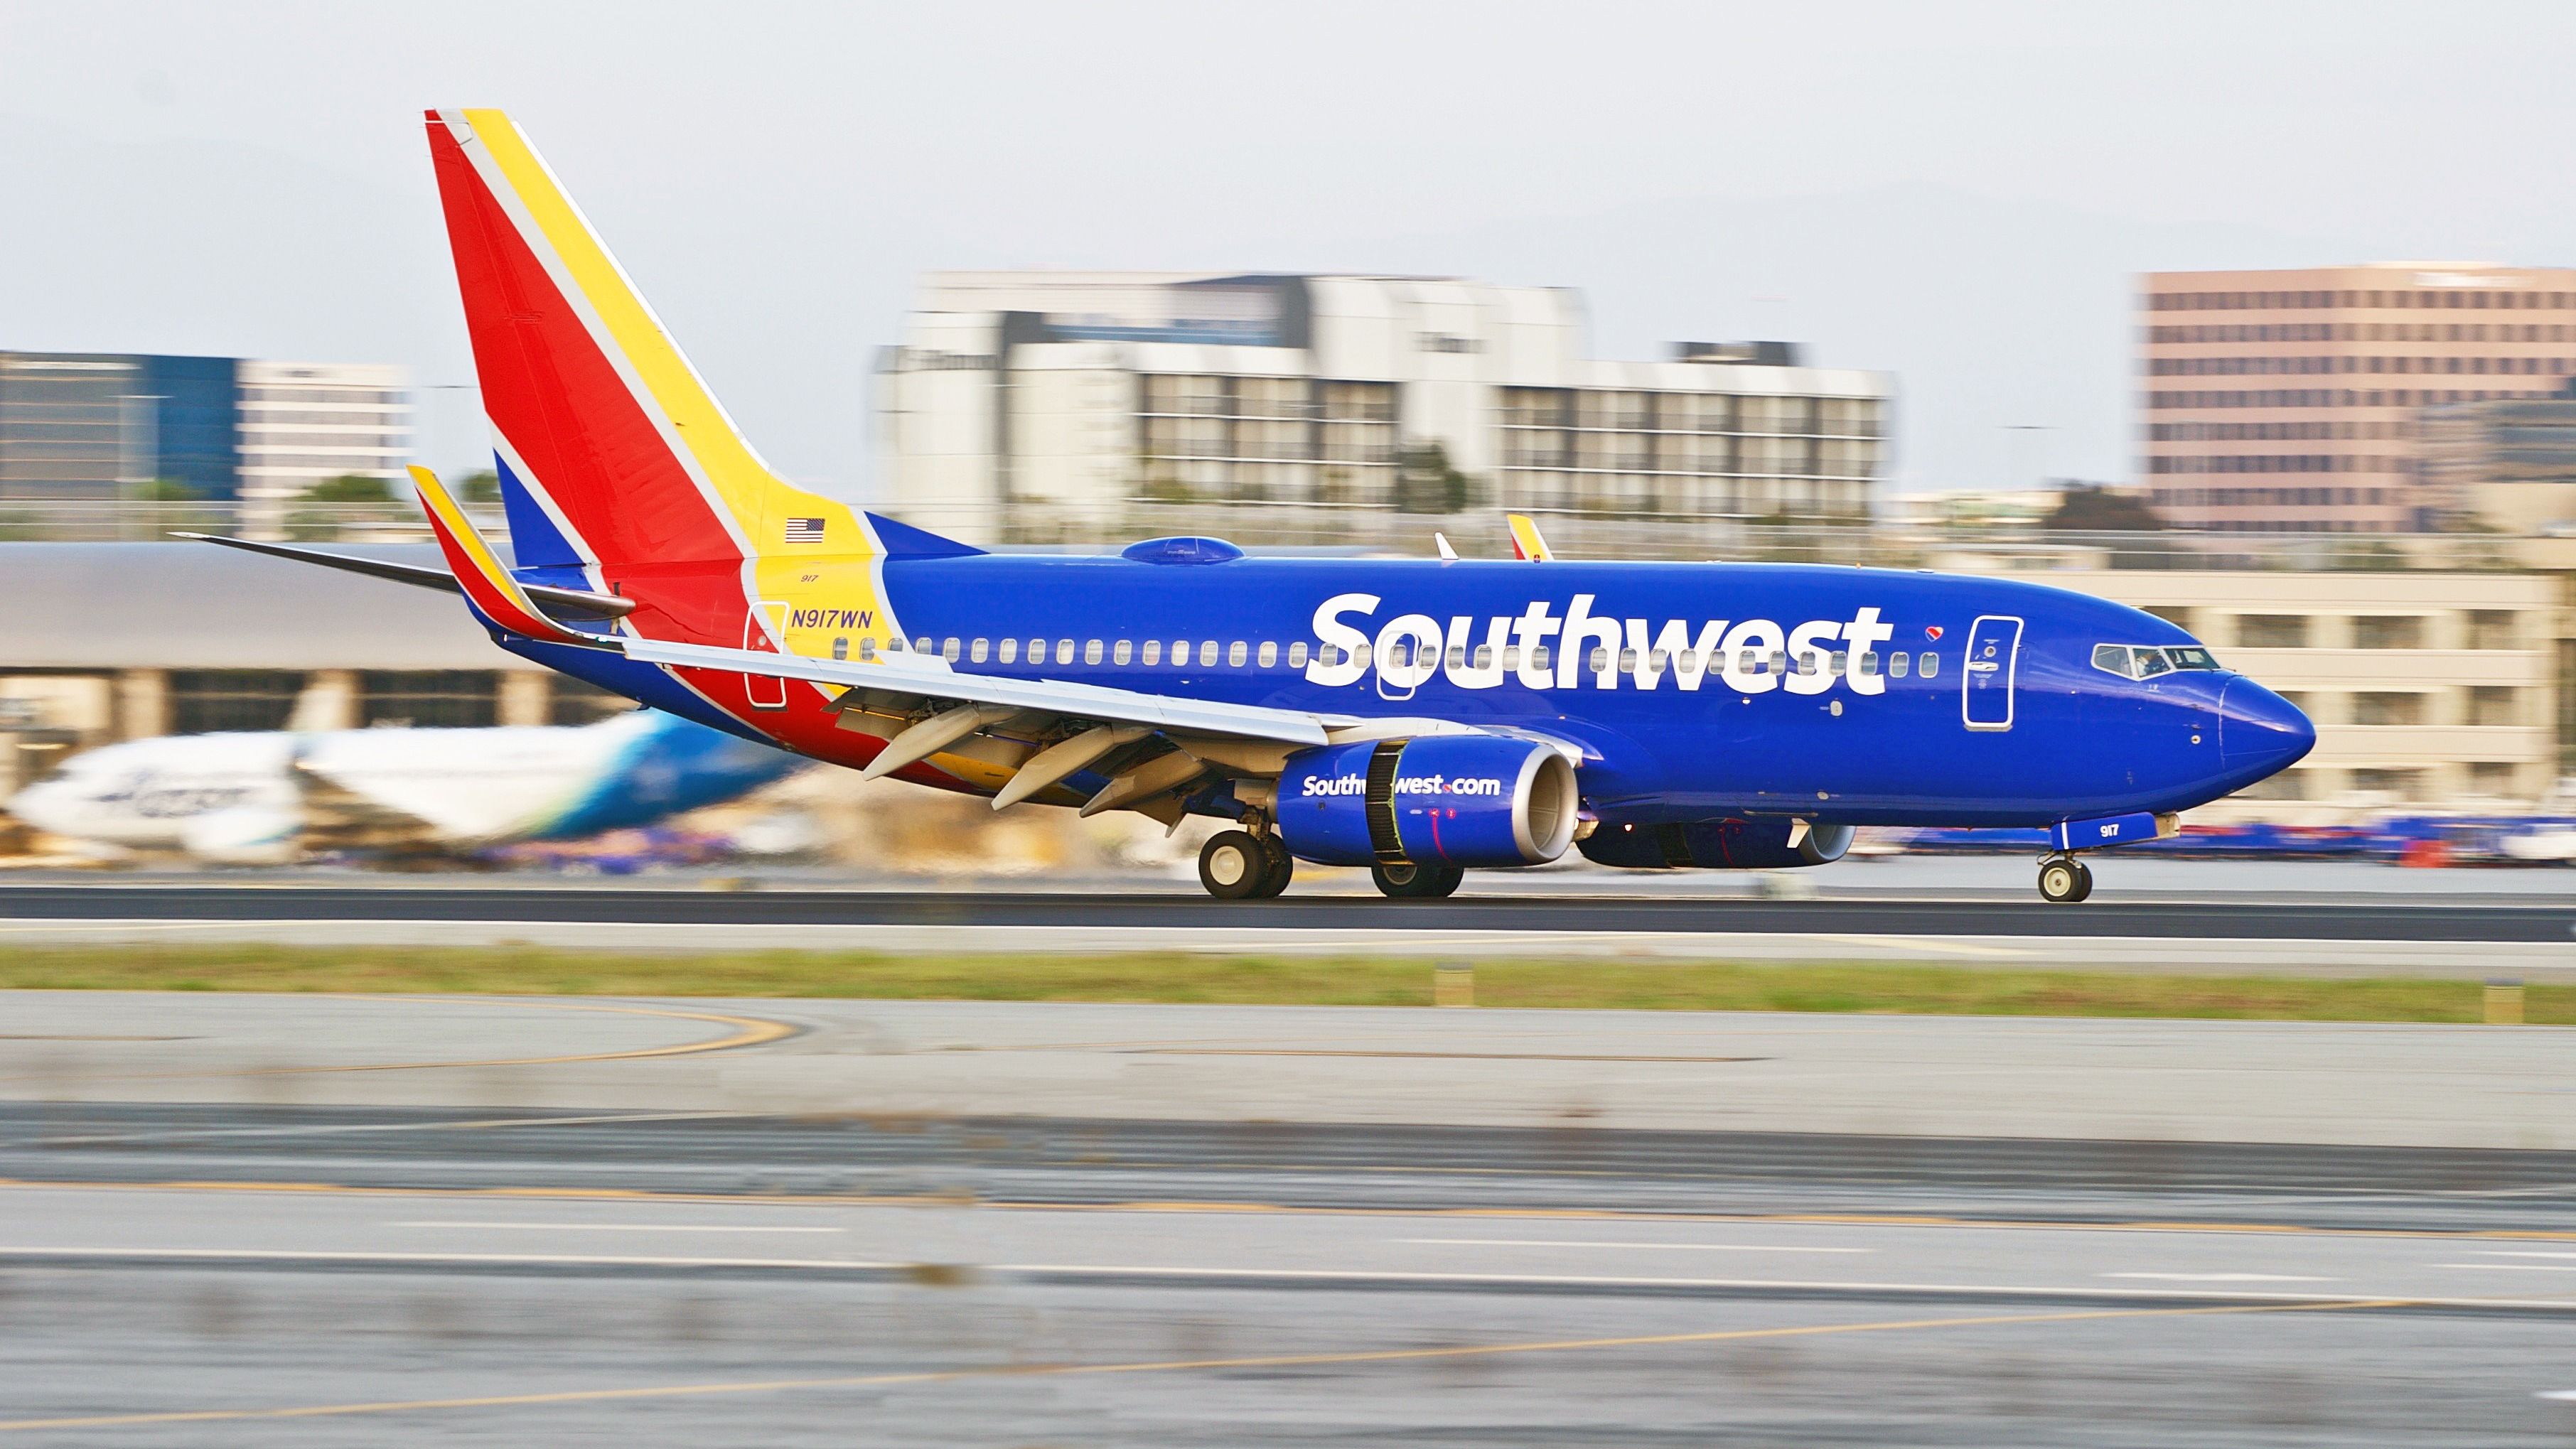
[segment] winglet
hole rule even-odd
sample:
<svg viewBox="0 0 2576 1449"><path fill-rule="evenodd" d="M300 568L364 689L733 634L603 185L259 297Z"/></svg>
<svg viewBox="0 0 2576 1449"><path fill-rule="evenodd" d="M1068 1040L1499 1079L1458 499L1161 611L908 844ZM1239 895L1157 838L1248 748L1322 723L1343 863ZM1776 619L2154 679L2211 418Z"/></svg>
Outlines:
<svg viewBox="0 0 2576 1449"><path fill-rule="evenodd" d="M1553 556L1534 521L1527 516L1515 513L1507 515L1515 558L1526 561L1539 562L1552 561Z"/></svg>
<svg viewBox="0 0 2576 1449"><path fill-rule="evenodd" d="M451 494L430 470L414 465L408 470L433 532L471 607L488 623L507 632L549 642L600 648L602 640L569 630L543 613L506 569Z"/></svg>
<svg viewBox="0 0 2576 1449"><path fill-rule="evenodd" d="M1457 562L1458 556L1443 532L1435 531L1434 536L1439 558L1444 562Z"/></svg>

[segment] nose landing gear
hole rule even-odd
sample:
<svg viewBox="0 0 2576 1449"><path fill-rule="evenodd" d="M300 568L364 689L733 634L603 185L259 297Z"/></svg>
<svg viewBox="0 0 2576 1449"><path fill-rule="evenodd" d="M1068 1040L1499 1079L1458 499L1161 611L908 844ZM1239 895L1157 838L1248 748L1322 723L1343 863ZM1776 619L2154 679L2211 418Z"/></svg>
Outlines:
<svg viewBox="0 0 2576 1449"><path fill-rule="evenodd" d="M2093 886L2093 878L2088 866L2072 855L2058 855L2042 860L2038 876L2038 889L2043 898L2053 904L2068 904L2079 903L2088 898Z"/></svg>

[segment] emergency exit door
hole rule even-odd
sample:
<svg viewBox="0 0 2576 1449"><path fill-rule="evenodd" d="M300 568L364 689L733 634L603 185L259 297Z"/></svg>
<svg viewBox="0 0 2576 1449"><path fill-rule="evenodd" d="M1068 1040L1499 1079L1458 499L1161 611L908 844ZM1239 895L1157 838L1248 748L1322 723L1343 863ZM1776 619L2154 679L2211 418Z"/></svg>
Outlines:
<svg viewBox="0 0 2576 1449"><path fill-rule="evenodd" d="M1982 616L1974 621L1967 642L1967 657L1963 674L1963 717L1967 729L2000 731L2012 728L2018 647L2024 625L2022 618L2007 616Z"/></svg>

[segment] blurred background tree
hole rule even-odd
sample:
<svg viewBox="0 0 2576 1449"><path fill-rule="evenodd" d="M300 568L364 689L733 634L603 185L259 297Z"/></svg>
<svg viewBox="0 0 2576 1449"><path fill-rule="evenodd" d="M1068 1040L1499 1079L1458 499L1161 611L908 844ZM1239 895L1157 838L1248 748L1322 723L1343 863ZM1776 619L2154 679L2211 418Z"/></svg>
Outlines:
<svg viewBox="0 0 2576 1449"><path fill-rule="evenodd" d="M2042 521L2044 529L2072 531L2163 531L2167 523L2148 504L2133 495L2093 484L2070 483L2065 489L2055 510Z"/></svg>
<svg viewBox="0 0 2576 1449"><path fill-rule="evenodd" d="M1470 507L1472 481L1452 464L1442 443L1434 441L1405 448L1400 454L1395 489L1395 504L1399 512L1423 514L1456 514Z"/></svg>
<svg viewBox="0 0 2576 1449"><path fill-rule="evenodd" d="M352 473L329 478L306 490L301 501L313 503L389 502L393 496L385 479L369 475Z"/></svg>

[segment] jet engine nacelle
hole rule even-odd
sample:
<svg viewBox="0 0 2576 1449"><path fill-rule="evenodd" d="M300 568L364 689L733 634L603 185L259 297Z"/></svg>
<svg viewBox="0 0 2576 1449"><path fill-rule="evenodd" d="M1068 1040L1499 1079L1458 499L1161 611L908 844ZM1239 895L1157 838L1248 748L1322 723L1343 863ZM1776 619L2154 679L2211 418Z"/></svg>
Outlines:
<svg viewBox="0 0 2576 1449"><path fill-rule="evenodd" d="M1323 747L1290 755L1278 783L1275 824L1282 842L1298 857L1325 864L1362 865L1391 860L1465 867L1508 867L1552 862L1571 844L1579 806L1574 769L1559 751L1543 744L1499 737L1461 735Z"/></svg>
<svg viewBox="0 0 2576 1449"><path fill-rule="evenodd" d="M1851 845L1855 829L1849 824L1813 824L1802 829L1792 820L1726 818L1722 820L1637 826L1627 829L1606 825L1580 844L1583 855L1599 864L1633 868L1773 869L1823 865L1840 859Z"/></svg>
<svg viewBox="0 0 2576 1449"><path fill-rule="evenodd" d="M292 863L302 855L299 840L304 823L298 812L250 804L208 812L184 819L179 828L180 845L191 855L220 865L271 865Z"/></svg>

